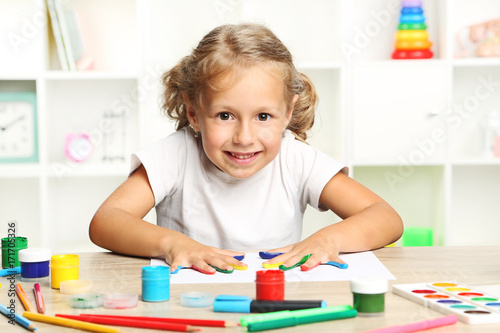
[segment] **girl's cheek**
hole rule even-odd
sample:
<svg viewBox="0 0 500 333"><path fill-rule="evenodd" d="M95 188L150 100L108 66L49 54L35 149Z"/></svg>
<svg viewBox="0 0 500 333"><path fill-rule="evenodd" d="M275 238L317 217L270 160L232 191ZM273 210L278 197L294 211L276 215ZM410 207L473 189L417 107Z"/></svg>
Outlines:
<svg viewBox="0 0 500 333"><path fill-rule="evenodd" d="M281 131L278 130L280 129L270 128L261 128L260 131L259 135L261 138L262 139L266 141L269 141L280 138L281 136Z"/></svg>

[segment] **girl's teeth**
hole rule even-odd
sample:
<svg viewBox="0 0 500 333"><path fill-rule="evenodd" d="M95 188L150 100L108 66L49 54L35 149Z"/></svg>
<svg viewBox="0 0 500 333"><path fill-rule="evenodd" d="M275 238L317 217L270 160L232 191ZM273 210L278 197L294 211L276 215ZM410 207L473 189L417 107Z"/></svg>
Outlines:
<svg viewBox="0 0 500 333"><path fill-rule="evenodd" d="M237 155L233 153L230 152L230 154L234 157L238 158L239 159L244 159L252 157L252 156L256 154L254 153L246 155Z"/></svg>

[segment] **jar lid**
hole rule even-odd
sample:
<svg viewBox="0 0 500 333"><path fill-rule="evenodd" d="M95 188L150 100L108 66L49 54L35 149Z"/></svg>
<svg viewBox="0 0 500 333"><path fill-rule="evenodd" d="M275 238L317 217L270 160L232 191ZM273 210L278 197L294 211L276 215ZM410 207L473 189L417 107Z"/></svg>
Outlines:
<svg viewBox="0 0 500 333"><path fill-rule="evenodd" d="M181 305L187 307L205 307L212 306L214 302L215 296L213 293L205 292L189 292L181 294Z"/></svg>
<svg viewBox="0 0 500 333"><path fill-rule="evenodd" d="M36 262L49 261L51 258L51 250L43 248L27 248L29 249L24 249L19 251L18 254L18 258L20 262Z"/></svg>
<svg viewBox="0 0 500 333"><path fill-rule="evenodd" d="M60 282L60 293L72 295L73 294L83 293L87 293L91 291L93 284L91 280L66 280Z"/></svg>
<svg viewBox="0 0 500 333"><path fill-rule="evenodd" d="M79 264L79 259L78 255L70 254L66 254L64 255L55 255L51 257L51 266L54 267L59 267L78 266Z"/></svg>
<svg viewBox="0 0 500 333"><path fill-rule="evenodd" d="M146 267L142 267L142 277L145 278L170 278L170 267L162 266L144 266Z"/></svg>
<svg viewBox="0 0 500 333"><path fill-rule="evenodd" d="M103 306L103 294L99 293L79 293L70 296L70 306L73 308L94 308Z"/></svg>
<svg viewBox="0 0 500 333"><path fill-rule="evenodd" d="M138 303L138 294L126 293L118 293L116 294L110 294L104 296L103 304L105 308L116 309L123 309L136 307Z"/></svg>
<svg viewBox="0 0 500 333"><path fill-rule="evenodd" d="M285 278L285 276L284 271L280 270L261 270L256 272L256 282L283 282Z"/></svg>
<svg viewBox="0 0 500 333"><path fill-rule="evenodd" d="M383 278L377 277L358 277L352 279L350 283L351 289L352 292L364 294L379 294L384 293L388 291L388 280Z"/></svg>

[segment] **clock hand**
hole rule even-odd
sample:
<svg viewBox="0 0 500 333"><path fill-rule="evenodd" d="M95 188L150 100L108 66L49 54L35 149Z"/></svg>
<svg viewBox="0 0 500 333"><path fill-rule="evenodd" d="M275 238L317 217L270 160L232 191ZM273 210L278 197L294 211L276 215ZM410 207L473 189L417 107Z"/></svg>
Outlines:
<svg viewBox="0 0 500 333"><path fill-rule="evenodd" d="M16 118L9 123L2 127L0 127L1 132L2 131L5 131L10 127L20 121L24 119L26 117L23 115Z"/></svg>

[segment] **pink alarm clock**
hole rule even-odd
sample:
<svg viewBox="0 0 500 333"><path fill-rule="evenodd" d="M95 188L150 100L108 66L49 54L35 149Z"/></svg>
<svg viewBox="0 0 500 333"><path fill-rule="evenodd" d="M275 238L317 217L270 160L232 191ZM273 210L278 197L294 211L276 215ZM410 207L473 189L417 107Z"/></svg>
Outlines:
<svg viewBox="0 0 500 333"><path fill-rule="evenodd" d="M93 145L88 134L86 133L75 134L70 132L66 137L66 142L64 148L65 154L67 158L75 162L82 162L88 159L91 155L93 151Z"/></svg>

